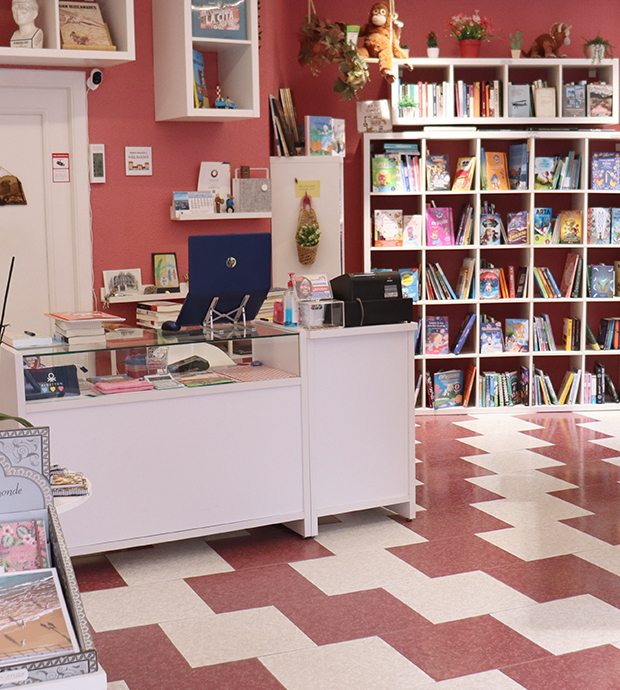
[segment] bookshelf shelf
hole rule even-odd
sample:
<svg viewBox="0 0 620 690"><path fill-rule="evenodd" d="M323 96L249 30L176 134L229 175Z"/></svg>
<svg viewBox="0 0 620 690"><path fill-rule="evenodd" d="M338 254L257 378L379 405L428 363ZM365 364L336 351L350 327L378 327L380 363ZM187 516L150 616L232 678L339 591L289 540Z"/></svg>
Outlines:
<svg viewBox="0 0 620 690"><path fill-rule="evenodd" d="M481 397L481 373L513 371L525 367L530 375L527 403L516 409L538 408L534 385L534 370L540 368L548 375L555 389L560 389L566 370L579 369L582 373L574 403L570 405L549 405L549 409L601 409L600 405L591 407L583 374L592 373L594 363L602 358L616 389L620 383L620 349L595 351L589 348L585 328L587 322L596 337L602 319L620 316L620 297L591 297L587 295L587 267L592 264L620 265L620 244L590 244L587 240L587 217L589 207L620 208L620 191L591 189L590 156L595 152L620 152L620 133L613 130L454 130L397 131L390 133L368 133L364 135L364 270L382 269L419 268L420 299L414 303L414 318L421 323L421 339L424 346L426 316L447 316L449 320L449 343L451 347L468 312L475 312L476 320L459 355L418 353L415 358L416 383L422 376L416 410L421 413L454 413L455 407L434 410L425 384L427 375L433 378L440 370L461 369L465 373L469 363L477 368L468 409L489 411L516 410L511 406L487 407ZM371 192L373 181L372 158L385 154L388 141L391 145L416 143L419 151L421 190L412 193L396 191L391 193ZM518 142L527 142L528 173L525 190L482 190L479 165L481 151L504 152L508 158L510 146ZM431 203L452 208L456 235L462 206L469 203L473 209L472 245L427 246L425 210ZM374 213L376 209L397 209L408 215L422 215L421 246L373 247ZM582 154L578 189L554 190L534 189L534 160L539 155L565 155L569 150ZM550 207L554 217L564 210L581 210L582 241L574 244L534 244L532 224L536 208ZM493 202L505 226L508 212L528 211L528 235L526 244L480 244L481 213L485 201ZM477 165L471 190L462 192L428 190L425 173L428 151L448 156L451 184L455 177L457 158L476 155ZM523 319L528 323L528 350L516 352L481 353L480 325L483 315L501 323L505 338L505 319ZM525 296L494 299L479 299L480 260L489 261L508 275L508 266L528 268ZM454 290L465 257L474 259L476 292L466 299L428 299L427 272L429 264L439 264ZM568 254L576 254L581 260L583 268L578 295L554 298L541 297L534 279L534 268L546 267L560 286ZM548 351L534 349L535 320L547 314L557 349ZM573 350L564 350L563 333L565 318L580 321L580 332ZM619 409L620 403L606 402L606 408Z"/></svg>

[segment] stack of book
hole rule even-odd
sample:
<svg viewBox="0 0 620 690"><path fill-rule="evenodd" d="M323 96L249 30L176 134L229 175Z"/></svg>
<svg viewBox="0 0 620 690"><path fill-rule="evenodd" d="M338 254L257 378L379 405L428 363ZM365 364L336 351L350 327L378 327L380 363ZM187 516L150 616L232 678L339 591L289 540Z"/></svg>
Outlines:
<svg viewBox="0 0 620 690"><path fill-rule="evenodd" d="M122 322L124 318L97 311L90 312L57 312L45 314L54 319L54 338L55 342L73 346L80 346L105 345L106 341L105 331L103 324L109 322Z"/></svg>
<svg viewBox="0 0 620 690"><path fill-rule="evenodd" d="M167 321L176 321L179 315L181 308L181 303L171 301L161 300L160 301L144 302L138 302L136 310L136 324L141 327L152 329L161 329L163 323Z"/></svg>

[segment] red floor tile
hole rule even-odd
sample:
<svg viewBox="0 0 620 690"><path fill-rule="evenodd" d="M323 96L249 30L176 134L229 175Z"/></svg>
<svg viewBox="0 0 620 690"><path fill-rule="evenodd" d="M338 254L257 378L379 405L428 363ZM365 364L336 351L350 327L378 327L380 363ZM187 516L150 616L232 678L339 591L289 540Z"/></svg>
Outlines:
<svg viewBox="0 0 620 690"><path fill-rule="evenodd" d="M606 510L610 508L617 508L620 503L620 484L614 481L591 484L572 489L567 489L553 492L549 492L549 495L554 496L590 511L595 512Z"/></svg>
<svg viewBox="0 0 620 690"><path fill-rule="evenodd" d="M72 562L80 592L87 592L120 587L128 585L126 583L104 554L93 554L95 555L73 557Z"/></svg>
<svg viewBox="0 0 620 690"><path fill-rule="evenodd" d="M586 461L581 461L576 463L566 462L566 464L547 468L541 468L540 471L568 482L581 486L604 483L610 484L617 483L620 479L620 468L607 462L603 462L600 458L591 458ZM553 454L547 448L540 448L536 452L551 458ZM603 457L616 457L617 453L610 454L609 450ZM556 458L562 462L567 461L567 457Z"/></svg>
<svg viewBox="0 0 620 690"><path fill-rule="evenodd" d="M499 499L502 496L463 480L447 482L439 473L430 473L425 479L424 483L416 488L416 503L420 506L426 508L437 508L460 504L467 504Z"/></svg>
<svg viewBox="0 0 620 690"><path fill-rule="evenodd" d="M452 482L478 476L486 476L496 474L491 471L474 464L461 459L460 458L444 459L440 461L434 461L424 460L416 465L416 476L419 481L436 486L442 483L448 484Z"/></svg>
<svg viewBox="0 0 620 690"><path fill-rule="evenodd" d="M437 439L438 438L445 442L473 436L480 436L480 433L464 428L453 423L454 422L465 422L475 419L466 415L445 416L441 416L418 416L416 419L416 439L425 444Z"/></svg>
<svg viewBox="0 0 620 690"><path fill-rule="evenodd" d="M411 631L391 632L380 636L391 646L437 681L483 672L503 666L541 659L548 658L551 654L488 615L444 623Z"/></svg>
<svg viewBox="0 0 620 690"><path fill-rule="evenodd" d="M620 650L610 645L599 647L556 657L549 657L511 667L501 669L503 673L522 685L528 690L618 690L620 686Z"/></svg>
<svg viewBox="0 0 620 690"><path fill-rule="evenodd" d="M620 544L620 521L618 513L618 506L610 507L591 516L586 516L562 520L560 522L599 539L611 545L616 545Z"/></svg>

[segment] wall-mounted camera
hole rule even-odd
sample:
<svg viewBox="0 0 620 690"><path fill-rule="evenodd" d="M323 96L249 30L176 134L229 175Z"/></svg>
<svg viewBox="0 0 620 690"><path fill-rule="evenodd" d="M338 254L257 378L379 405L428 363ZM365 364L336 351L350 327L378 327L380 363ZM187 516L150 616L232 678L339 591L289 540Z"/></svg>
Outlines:
<svg viewBox="0 0 620 690"><path fill-rule="evenodd" d="M90 74L89 78L87 80L87 86L89 90L96 90L101 84L103 80L103 72L99 69L93 69Z"/></svg>

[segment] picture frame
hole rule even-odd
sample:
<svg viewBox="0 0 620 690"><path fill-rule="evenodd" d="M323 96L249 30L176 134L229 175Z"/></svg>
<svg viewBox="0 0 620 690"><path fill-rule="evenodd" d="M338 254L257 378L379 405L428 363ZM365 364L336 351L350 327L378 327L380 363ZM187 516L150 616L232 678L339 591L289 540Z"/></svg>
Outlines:
<svg viewBox="0 0 620 690"><path fill-rule="evenodd" d="M143 290L142 286L141 269L137 268L133 269L127 269L103 271L103 278L105 291L108 295L113 291L117 294L141 294Z"/></svg>
<svg viewBox="0 0 620 690"><path fill-rule="evenodd" d="M154 283L157 293L176 292L180 292L180 285L177 262L176 253L172 252L166 253L153 253L152 258Z"/></svg>
<svg viewBox="0 0 620 690"><path fill-rule="evenodd" d="M246 19L246 0L203 0L192 4L192 37L197 38L216 38L232 40L247 40Z"/></svg>

